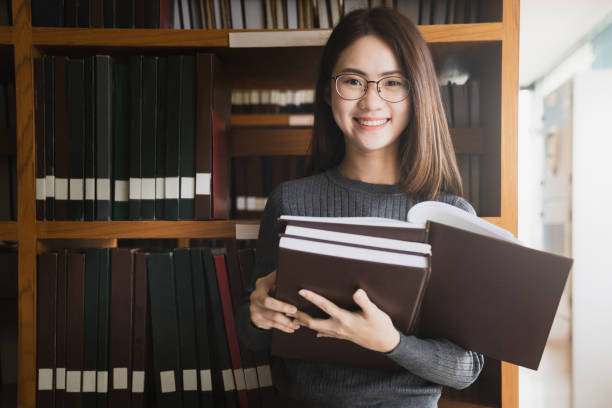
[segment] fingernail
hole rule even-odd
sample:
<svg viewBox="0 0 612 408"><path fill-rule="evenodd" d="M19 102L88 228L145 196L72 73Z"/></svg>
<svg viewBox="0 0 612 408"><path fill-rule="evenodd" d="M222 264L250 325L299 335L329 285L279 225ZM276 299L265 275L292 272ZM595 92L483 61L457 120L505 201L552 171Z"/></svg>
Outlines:
<svg viewBox="0 0 612 408"><path fill-rule="evenodd" d="M294 329L296 330L300 328L301 327L299 323L294 323L293 328Z"/></svg>
<svg viewBox="0 0 612 408"><path fill-rule="evenodd" d="M303 289L298 292L300 295L305 297L308 293L306 290Z"/></svg>

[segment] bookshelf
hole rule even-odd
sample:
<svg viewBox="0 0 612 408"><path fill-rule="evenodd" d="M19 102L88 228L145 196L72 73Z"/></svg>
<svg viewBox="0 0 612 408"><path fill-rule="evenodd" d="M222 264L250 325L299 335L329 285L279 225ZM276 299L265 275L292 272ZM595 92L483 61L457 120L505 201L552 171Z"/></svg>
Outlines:
<svg viewBox="0 0 612 408"><path fill-rule="evenodd" d="M279 30L265 31L126 29L42 28L31 26L30 0L12 0L13 27L0 27L0 48L10 49L14 56L13 60L16 89L17 124L15 149L18 171L18 222L0 222L0 239L18 241L19 289L18 309L19 321L17 405L26 408L35 408L36 369L36 254L51 240L85 240L111 246L119 238L183 238L233 237L237 221L36 222L35 209L35 159L33 59L47 52L131 52L208 51L216 52L229 68L233 88L240 89L302 89L314 87L317 60L330 30ZM453 129L452 133L459 150L483 154L481 191L485 191L481 205L485 210L485 219L513 232L517 233L517 149L519 0L481 1L481 16L484 23L418 27L431 48L437 65L453 60L479 77L482 83L481 116L485 120L479 129ZM440 407L500 406L504 408L518 408L518 367L503 362L493 364L479 386L463 394L480 404L440 401ZM255 143L238 130L231 132L230 149L232 155L304 154L308 146L309 129L249 132ZM290 118L281 115L248 119L237 115L231 120L237 127L265 128L285 125ZM241 41L253 41L259 38L268 39L256 48L234 48ZM0 140L13 138L13 132L0 130Z"/></svg>

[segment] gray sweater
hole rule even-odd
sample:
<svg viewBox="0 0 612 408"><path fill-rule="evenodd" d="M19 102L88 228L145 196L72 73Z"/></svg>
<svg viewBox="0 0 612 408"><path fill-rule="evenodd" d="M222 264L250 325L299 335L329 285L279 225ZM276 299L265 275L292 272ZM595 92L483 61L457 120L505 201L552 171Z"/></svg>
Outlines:
<svg viewBox="0 0 612 408"><path fill-rule="evenodd" d="M271 361L273 382L278 392L278 406L287 407L436 407L443 386L462 389L474 382L482 370L484 359L480 354L465 350L445 339L426 339L400 334L400 344L386 355L404 369L396 372L325 364L273 357ZM378 217L406 220L407 212L418 200L401 193L396 185L371 184L346 178L335 168L323 173L283 183L270 194L261 222L254 268L248 293L253 291L257 279L270 273L277 268L278 232L277 219L280 215ZM256 328L250 320L249 301L247 296L236 311L236 327L240 340L252 350L263 350L269 348L271 340L271 331ZM462 198L442 193L437 199L474 213L473 208Z"/></svg>

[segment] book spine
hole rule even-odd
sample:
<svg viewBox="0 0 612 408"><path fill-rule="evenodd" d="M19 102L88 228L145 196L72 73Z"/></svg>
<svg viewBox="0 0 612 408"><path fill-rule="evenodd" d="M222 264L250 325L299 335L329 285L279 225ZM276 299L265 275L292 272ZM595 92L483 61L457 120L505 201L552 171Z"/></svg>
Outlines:
<svg viewBox="0 0 612 408"><path fill-rule="evenodd" d="M153 253L148 256L147 263L148 285L150 301L150 309L153 355L155 375L157 402L158 407L171 407L182 406L182 394L181 379L179 375L180 369L180 359L175 292L173 261L171 253Z"/></svg>
<svg viewBox="0 0 612 408"><path fill-rule="evenodd" d="M98 348L97 352L96 379L96 406L99 408L106 408L108 404L108 370L109 332L110 284L111 266L110 249L107 248L103 249L99 249L98 264L98 275L99 279L98 286L98 339L97 344Z"/></svg>
<svg viewBox="0 0 612 408"><path fill-rule="evenodd" d="M157 118L158 108L158 57L149 56L143 58L142 69L142 76L143 84L147 85L142 87L142 116L147 119L142 121L142 133L140 149L141 155L141 175L142 179L141 184L141 219L155 219L156 183L156 153L158 129L157 126L158 122Z"/></svg>
<svg viewBox="0 0 612 408"><path fill-rule="evenodd" d="M129 220L129 151L130 139L128 136L128 108L127 104L128 92L128 65L116 62L114 71L113 84L114 93L113 98L113 165L114 196L112 204L113 220Z"/></svg>
<svg viewBox="0 0 612 408"><path fill-rule="evenodd" d="M98 310L100 250L98 249L86 249L85 254L84 301L84 343L82 385L82 401L84 407L91 407L96 405L96 383L98 340Z"/></svg>
<svg viewBox="0 0 612 408"><path fill-rule="evenodd" d="M46 156L45 149L45 94L44 67L42 58L37 58L34 62L35 96L35 126L36 148L36 220L45 220L46 210L45 206L46 194L46 186L45 173L46 169L45 160Z"/></svg>
<svg viewBox="0 0 612 408"><path fill-rule="evenodd" d="M149 350L149 346L148 341L149 333L147 277L147 253L140 252L135 254L134 263L134 320L133 343L131 391L131 404L132 408L145 408L149 405L146 399L149 386L146 382Z"/></svg>
<svg viewBox="0 0 612 408"><path fill-rule="evenodd" d="M142 109L143 103L143 56L132 56L130 60L130 106L129 165L130 169L129 188L129 219L133 220L137 220L141 219L142 181L142 165L141 158L143 122L143 113Z"/></svg>
<svg viewBox="0 0 612 408"><path fill-rule="evenodd" d="M104 27L104 0L91 0L91 27L96 28L100 28Z"/></svg>
<svg viewBox="0 0 612 408"><path fill-rule="evenodd" d="M179 168L181 117L180 118L181 106L181 75L183 60L182 56L173 56L168 56L167 77L166 146L166 164L165 191L164 210L166 219L173 220L177 220L179 216L180 172Z"/></svg>
<svg viewBox="0 0 612 408"><path fill-rule="evenodd" d="M110 324L109 351L109 373L110 377L109 392L109 406L117 406L129 408L130 404L131 351L132 343L133 315L134 250L126 248L112 248L111 253L110 306L109 320Z"/></svg>
<svg viewBox="0 0 612 408"><path fill-rule="evenodd" d="M134 11L135 27L138 28L145 28L145 0L135 0L134 3ZM150 1L146 3L153 3Z"/></svg>
<svg viewBox="0 0 612 408"><path fill-rule="evenodd" d="M94 0L78 0L78 5L77 26L87 28L92 26L92 21L91 15L92 11L91 8L92 4L90 3Z"/></svg>
<svg viewBox="0 0 612 408"><path fill-rule="evenodd" d="M37 315L37 391L36 396L38 408L54 408L55 390L54 372L56 367L55 342L56 305L58 270L58 253L46 253L38 256L38 270Z"/></svg>
<svg viewBox="0 0 612 408"><path fill-rule="evenodd" d="M165 27L160 27L160 9L164 0L158 0L156 1L145 1L144 7L144 20L145 28L167 28Z"/></svg>
<svg viewBox="0 0 612 408"><path fill-rule="evenodd" d="M84 91L85 99L84 107L85 111L85 137L84 144L85 148L84 163L85 190L84 213L85 220L92 221L95 219L95 202L96 194L95 187L96 181L95 177L96 171L96 165L95 134L96 130L95 113L95 62L94 57L85 57L85 71L84 75L85 81Z"/></svg>
<svg viewBox="0 0 612 408"><path fill-rule="evenodd" d="M159 19L159 29L166 29L171 28L170 21L171 21L170 16L170 11L171 0L160 0Z"/></svg>
<svg viewBox="0 0 612 408"><path fill-rule="evenodd" d="M115 18L116 12L116 0L103 0L104 4L103 3L104 11L104 28L112 28L116 27L116 22Z"/></svg>
<svg viewBox="0 0 612 408"><path fill-rule="evenodd" d="M82 379L84 340L84 289L85 255L82 253L73 252L68 254L67 270L66 335L66 407L81 407L82 403Z"/></svg>
<svg viewBox="0 0 612 408"><path fill-rule="evenodd" d="M96 220L111 220L112 177L111 173L112 159L112 137L111 133L112 113L112 71L113 65L110 56L96 56L96 66L95 70L96 80Z"/></svg>
<svg viewBox="0 0 612 408"><path fill-rule="evenodd" d="M86 103L84 93L85 86L84 69L84 59L70 59L67 61L68 97L68 159L69 191L68 214L68 219L79 221L84 219L84 156L85 112L84 108Z"/></svg>
<svg viewBox="0 0 612 408"><path fill-rule="evenodd" d="M155 219L165 219L164 204L166 198L165 191L166 161L166 124L167 76L167 57L160 57L158 61L157 104L157 125L155 157Z"/></svg>
<svg viewBox="0 0 612 408"><path fill-rule="evenodd" d="M68 178L68 163L69 159L67 126L68 122L67 113L66 79L67 75L66 68L66 57L60 57L58 56L54 58L54 109L55 141L55 220L68 220L68 197L69 193Z"/></svg>
<svg viewBox="0 0 612 408"><path fill-rule="evenodd" d="M134 28L135 24L135 0L115 0L115 26L118 28Z"/></svg>
<svg viewBox="0 0 612 408"><path fill-rule="evenodd" d="M195 194L195 219L200 220L207 220L211 218L211 212L212 168L212 132L211 113L213 93L212 72L212 54L199 54L195 57L197 66L196 70L197 74L196 84L197 88L197 102L195 154L196 189Z"/></svg>
<svg viewBox="0 0 612 408"><path fill-rule="evenodd" d="M179 219L194 219L195 172L195 159L194 155L195 145L195 57L191 56L183 56L181 79L181 121L179 157L180 167L180 189L179 212Z"/></svg>
<svg viewBox="0 0 612 408"><path fill-rule="evenodd" d="M77 27L78 0L63 0L64 23L64 27Z"/></svg>

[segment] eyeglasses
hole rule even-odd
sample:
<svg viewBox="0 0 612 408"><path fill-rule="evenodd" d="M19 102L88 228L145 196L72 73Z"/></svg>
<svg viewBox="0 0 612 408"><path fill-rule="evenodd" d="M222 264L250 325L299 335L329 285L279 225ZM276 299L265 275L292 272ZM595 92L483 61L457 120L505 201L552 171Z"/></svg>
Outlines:
<svg viewBox="0 0 612 408"><path fill-rule="evenodd" d="M337 94L343 99L348 100L358 100L362 98L366 95L370 83L376 84L376 89L378 94L383 100L393 103L399 102L405 99L409 96L409 83L407 79L402 76L395 75L384 77L376 81L369 81L363 76L359 74L346 73L342 73L331 77L334 81Z"/></svg>

